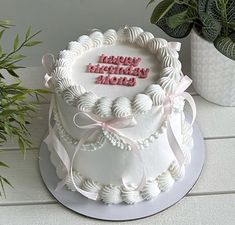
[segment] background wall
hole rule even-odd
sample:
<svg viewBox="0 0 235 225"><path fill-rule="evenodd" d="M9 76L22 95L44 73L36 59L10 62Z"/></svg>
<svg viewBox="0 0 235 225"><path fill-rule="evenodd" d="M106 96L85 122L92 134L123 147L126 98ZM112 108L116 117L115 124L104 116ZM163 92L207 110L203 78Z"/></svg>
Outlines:
<svg viewBox="0 0 235 225"><path fill-rule="evenodd" d="M149 0L0 0L0 11L1 19L11 19L16 26L12 30L5 34L3 47L8 49L12 47L12 42L15 36L15 32L19 32L22 36L30 24L34 30L42 30L42 33L37 37L44 43L24 52L29 57L24 61L24 65L29 67L34 66L40 66L42 55L48 52L55 54L66 47L67 43L72 40L76 40L78 36L87 33L89 29L98 28L104 31L109 28L113 28L117 29L121 26L126 25L135 25L140 26L145 30L152 32L156 36L165 38L168 40L174 40L167 36L158 28L150 23L149 19L152 11L156 3L152 3L146 10L146 6ZM182 41L181 59L183 66L183 70L185 74L190 74L190 47L189 38L187 38L179 41Z"/></svg>

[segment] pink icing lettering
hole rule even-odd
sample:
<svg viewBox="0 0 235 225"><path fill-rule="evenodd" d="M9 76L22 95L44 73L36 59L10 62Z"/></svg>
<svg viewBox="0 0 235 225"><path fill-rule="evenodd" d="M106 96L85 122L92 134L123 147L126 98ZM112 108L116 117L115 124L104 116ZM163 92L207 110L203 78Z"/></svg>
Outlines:
<svg viewBox="0 0 235 225"><path fill-rule="evenodd" d="M108 66L104 66L104 71L106 71L107 72L109 68Z"/></svg>
<svg viewBox="0 0 235 225"><path fill-rule="evenodd" d="M105 55L103 54L102 54L99 59L99 63L104 63L104 59Z"/></svg>
<svg viewBox="0 0 235 225"><path fill-rule="evenodd" d="M90 63L89 64L87 67L87 71L91 73L94 73L95 69L95 66Z"/></svg>
<svg viewBox="0 0 235 225"><path fill-rule="evenodd" d="M129 79L129 86L135 86L136 84L136 78L134 77L130 78Z"/></svg>
<svg viewBox="0 0 235 225"><path fill-rule="evenodd" d="M118 82L118 78L116 76L112 76L114 77L110 78L110 82L108 82L112 85L116 85Z"/></svg>
<svg viewBox="0 0 235 225"><path fill-rule="evenodd" d="M115 69L114 74L119 74L119 68L120 70L119 64Z"/></svg>
<svg viewBox="0 0 235 225"><path fill-rule="evenodd" d="M90 74L92 64L90 62L87 66L87 72L89 72Z"/></svg>
<svg viewBox="0 0 235 225"><path fill-rule="evenodd" d="M133 59L132 61L132 57L127 57L128 64L131 65L132 65Z"/></svg>
<svg viewBox="0 0 235 225"><path fill-rule="evenodd" d="M103 75L101 75L96 78L96 83L99 84L104 84L105 79Z"/></svg>
<svg viewBox="0 0 235 225"><path fill-rule="evenodd" d="M101 65L97 64L94 72L97 73L99 73L100 67L100 66Z"/></svg>
<svg viewBox="0 0 235 225"><path fill-rule="evenodd" d="M120 56L118 62L119 60L119 64L123 64L125 60L126 59L122 56Z"/></svg>
<svg viewBox="0 0 235 225"><path fill-rule="evenodd" d="M129 57L125 57L125 59L123 63L125 65L129 65L130 64L128 60L128 58L131 58Z"/></svg>
<svg viewBox="0 0 235 225"><path fill-rule="evenodd" d="M123 71L123 74L129 75L132 74L132 67L134 66L128 66L130 67L126 67Z"/></svg>
<svg viewBox="0 0 235 225"><path fill-rule="evenodd" d="M145 69L141 69L139 73L139 78L146 78L147 77L150 70L149 68Z"/></svg>
<svg viewBox="0 0 235 225"><path fill-rule="evenodd" d="M109 84L110 76L111 75L109 75L105 77L105 81L104 84Z"/></svg>
<svg viewBox="0 0 235 225"><path fill-rule="evenodd" d="M115 64L116 62L116 57L115 56L111 56L112 58L112 64Z"/></svg>
<svg viewBox="0 0 235 225"><path fill-rule="evenodd" d="M119 71L118 74L123 74L124 72L124 68L123 67L119 67Z"/></svg>
<svg viewBox="0 0 235 225"><path fill-rule="evenodd" d="M111 66L110 66L108 70L109 75L110 74L113 74L115 70L115 67Z"/></svg>
<svg viewBox="0 0 235 225"><path fill-rule="evenodd" d="M111 55L110 57L108 57L107 63L109 64L113 64L113 59Z"/></svg>
<svg viewBox="0 0 235 225"><path fill-rule="evenodd" d="M139 75L140 68L135 68L133 71L132 75L136 76L140 76Z"/></svg>
<svg viewBox="0 0 235 225"><path fill-rule="evenodd" d="M129 83L127 78L125 77L123 77L122 84L123 85L128 86Z"/></svg>
<svg viewBox="0 0 235 225"><path fill-rule="evenodd" d="M132 65L135 67L140 63L141 59L140 57L136 58L137 57L133 57L133 60Z"/></svg>
<svg viewBox="0 0 235 225"><path fill-rule="evenodd" d="M101 66L99 70L99 73L102 73L100 74L104 73L104 66Z"/></svg>
<svg viewBox="0 0 235 225"><path fill-rule="evenodd" d="M118 85L122 85L123 79L123 77L120 77L118 80L118 84L117 82Z"/></svg>

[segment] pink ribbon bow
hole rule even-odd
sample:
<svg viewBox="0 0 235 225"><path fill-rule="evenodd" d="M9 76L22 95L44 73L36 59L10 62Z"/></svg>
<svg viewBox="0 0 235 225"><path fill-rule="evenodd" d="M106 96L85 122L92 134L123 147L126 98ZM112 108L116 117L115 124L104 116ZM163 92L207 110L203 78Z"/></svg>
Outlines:
<svg viewBox="0 0 235 225"><path fill-rule="evenodd" d="M178 86L176 89L175 93L167 96L166 97L163 103L164 111L165 121L167 121L167 136L169 144L180 166L182 166L184 162L185 158L182 150L174 134L170 120L170 116L172 112L173 104L174 99L179 96L183 97L189 104L192 110L192 118L191 125L194 123L196 115L196 106L194 101L191 95L185 91L190 85L193 81L187 76L183 76L179 82Z"/></svg>
<svg viewBox="0 0 235 225"><path fill-rule="evenodd" d="M131 146L131 150L139 159L143 169L143 173L141 179L141 181L138 186L136 190L140 190L142 188L146 181L145 170L141 155L140 154L137 143L132 140L128 137L124 135L119 131L116 129L122 129L135 126L137 123L134 117L133 116L129 116L120 118L114 118L107 121L101 120L103 119L91 113L79 112L74 115L73 121L76 126L81 129L88 129L88 131L83 134L77 146L73 155L71 163L71 172L74 159L78 151L81 147L88 139L98 131L103 130L105 130L117 135L118 137ZM80 115L82 115L88 118L92 123L81 125L80 124L76 122L76 117ZM122 179L123 186L127 189L128 189L128 184L127 186L124 176ZM71 176L71 177L73 181L73 177Z"/></svg>

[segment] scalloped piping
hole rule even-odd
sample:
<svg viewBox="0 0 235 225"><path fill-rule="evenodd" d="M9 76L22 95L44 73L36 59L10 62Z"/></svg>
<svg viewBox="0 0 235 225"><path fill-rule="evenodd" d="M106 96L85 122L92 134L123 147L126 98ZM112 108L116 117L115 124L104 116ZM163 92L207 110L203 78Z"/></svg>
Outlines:
<svg viewBox="0 0 235 225"><path fill-rule="evenodd" d="M74 60L78 58L88 50L97 46L97 40L100 46L102 41L102 45L110 45L110 42L107 42L107 40L112 40L111 44L114 44L118 41L122 41L123 38L131 44L135 44L136 41L140 42L142 41L144 43L140 45L149 50L151 55L151 45L148 45L148 42L154 38L146 32L141 31L142 29L135 27L129 27L125 26L122 31L115 33L113 29L111 33L109 29L103 34L100 32L97 33L97 36L93 33L89 36L84 35L79 37L78 41L73 43L74 46L76 42L82 50L77 55L78 48L70 48L70 50L66 50L62 51L59 55L59 60L66 61L66 64L59 64L66 70L65 77L55 76L53 80L56 87L56 92L64 98L63 92L71 86L77 85L80 89L82 87L77 84L73 84L73 81L69 79L70 70L68 65L73 63ZM82 103L77 99L77 94L78 94L82 97L82 102L86 103L85 107L80 107L80 111L93 111L96 115L96 103L100 98L95 99L91 101L86 93L90 93L88 92L84 93L77 93L75 97L69 101L66 101L67 104L77 107L74 102ZM173 55L174 61L178 61L176 51L171 49L168 45L165 46L159 45L159 49L164 48L164 51L160 51L154 54L159 56L160 53L160 64L166 59L164 58ZM131 114L137 114L142 113L142 107L137 107L141 110L134 110L136 104L131 104ZM178 81L176 78L170 81L177 83ZM116 116L112 110L112 116ZM119 35L123 36L120 40ZM173 70L177 70L177 68L173 68ZM109 36L106 36L108 32ZM178 73L182 73L179 70ZM168 92L167 88L165 91ZM150 38L145 38L148 36ZM140 94L147 95L142 93Z"/></svg>
<svg viewBox="0 0 235 225"><path fill-rule="evenodd" d="M131 151L131 147L130 145L126 143L116 135L108 131L104 130L102 130L102 131L95 142L86 143L82 145L81 150L84 151L95 151L101 148L102 148L106 141L107 140L114 146L115 146L120 149L124 150ZM58 132L61 138L65 141L75 146L79 143L79 139L74 138L74 137L67 132L63 126L60 118L58 112L58 108L55 106L53 110L53 113L56 126ZM142 150L146 148L157 139L158 139L159 135L163 133L166 127L166 125L167 121L163 121L159 128L148 137L142 139L134 140L137 144L140 150ZM173 111L177 112L181 112L182 108L177 109L176 106Z"/></svg>

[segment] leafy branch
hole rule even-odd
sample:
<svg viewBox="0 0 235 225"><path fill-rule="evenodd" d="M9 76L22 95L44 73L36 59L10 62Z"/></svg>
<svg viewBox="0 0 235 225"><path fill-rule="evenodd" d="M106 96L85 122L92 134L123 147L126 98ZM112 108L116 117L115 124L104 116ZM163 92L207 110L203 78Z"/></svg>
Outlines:
<svg viewBox="0 0 235 225"><path fill-rule="evenodd" d="M37 99L45 93L49 93L48 91L40 89L29 89L22 86L16 69L23 67L16 64L23 60L26 56L20 53L22 49L38 45L42 42L34 39L42 31L38 31L33 33L31 27L29 27L26 32L24 36L21 41L19 34L16 35L13 44L11 52L5 52L0 45L0 145L10 139L17 139L19 148L25 158L26 149L32 146L32 143L30 139L30 134L27 127L30 123L28 120L36 110L36 103L31 103L27 102L27 97L35 95ZM0 43L4 34L13 26L9 21L4 20L0 20ZM6 196L4 186L5 185L12 187L11 183L2 174L0 169L0 196ZM5 70L9 73L6 75L15 77L16 83L11 84L7 84L3 75L2 70ZM9 166L0 160L0 168L8 168Z"/></svg>

